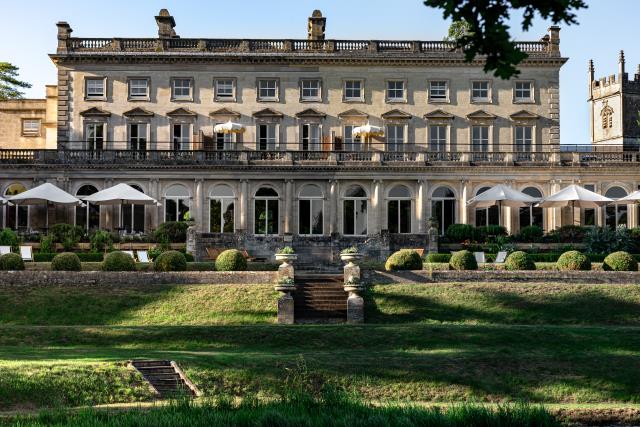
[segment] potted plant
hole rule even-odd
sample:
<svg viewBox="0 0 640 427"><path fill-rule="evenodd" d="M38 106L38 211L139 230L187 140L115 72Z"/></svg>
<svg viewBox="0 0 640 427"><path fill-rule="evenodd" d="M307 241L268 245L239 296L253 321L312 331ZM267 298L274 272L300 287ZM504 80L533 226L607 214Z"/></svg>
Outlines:
<svg viewBox="0 0 640 427"><path fill-rule="evenodd" d="M350 264L357 260L361 259L364 256L358 250L357 246L352 246L341 251L340 256L342 261L344 261L350 263Z"/></svg>
<svg viewBox="0 0 640 427"><path fill-rule="evenodd" d="M295 290L295 282L293 278L289 277L284 277L279 279L275 287L275 290L279 292L288 293Z"/></svg>
<svg viewBox="0 0 640 427"><path fill-rule="evenodd" d="M275 259L278 261L282 261L284 263L288 263L297 259L297 254L295 254L295 250L292 247L288 246L283 247L285 248L278 249L275 255Z"/></svg>

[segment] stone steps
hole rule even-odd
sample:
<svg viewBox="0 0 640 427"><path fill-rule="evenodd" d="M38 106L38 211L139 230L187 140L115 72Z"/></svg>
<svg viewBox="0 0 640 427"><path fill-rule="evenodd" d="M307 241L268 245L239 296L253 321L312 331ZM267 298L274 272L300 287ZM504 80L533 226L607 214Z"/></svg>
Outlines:
<svg viewBox="0 0 640 427"><path fill-rule="evenodd" d="M343 288L343 275L310 273L302 274L298 273L295 279L296 285L296 289L293 294L294 304L294 309L296 322L304 323L315 322L342 322L346 320L347 312L347 299L348 295Z"/></svg>
<svg viewBox="0 0 640 427"><path fill-rule="evenodd" d="M174 397L180 395L197 396L199 393L195 387L184 375L175 363L168 360L134 360L130 362L133 367L141 373L143 377L161 397Z"/></svg>

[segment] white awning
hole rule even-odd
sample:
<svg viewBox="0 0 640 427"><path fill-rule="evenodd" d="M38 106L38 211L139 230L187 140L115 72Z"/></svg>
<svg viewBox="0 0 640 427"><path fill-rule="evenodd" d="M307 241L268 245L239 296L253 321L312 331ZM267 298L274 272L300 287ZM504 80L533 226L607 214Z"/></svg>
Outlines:
<svg viewBox="0 0 640 427"><path fill-rule="evenodd" d="M139 191L127 184L122 183L84 197L83 200L90 203L98 205L115 205L119 204L150 205L160 205L155 199Z"/></svg>
<svg viewBox="0 0 640 427"><path fill-rule="evenodd" d="M228 121L228 122L220 124L215 125L213 129L214 133L222 133L226 134L237 133L241 133L245 132L246 128L241 124Z"/></svg>
<svg viewBox="0 0 640 427"><path fill-rule="evenodd" d="M46 183L34 188L12 196L8 200L12 203L18 205L29 205L48 204L48 203L60 205L83 205L82 201L70 194L50 183Z"/></svg>
<svg viewBox="0 0 640 427"><path fill-rule="evenodd" d="M638 190L622 198L616 200L611 204L620 205L634 204L640 201L640 190Z"/></svg>
<svg viewBox="0 0 640 427"><path fill-rule="evenodd" d="M357 137L382 136L384 136L384 132L383 128L377 126L371 125L368 123L365 125L353 128L352 132L352 136Z"/></svg>
<svg viewBox="0 0 640 427"><path fill-rule="evenodd" d="M567 206L583 208L596 208L611 203L613 200L591 191L577 185L569 185L569 186L543 199L537 206L546 208L563 207Z"/></svg>
<svg viewBox="0 0 640 427"><path fill-rule="evenodd" d="M540 199L530 196L522 192L516 190L506 185L499 184L470 199L467 203L468 206L479 208L484 208L496 205L512 207L522 207L533 204L540 201Z"/></svg>

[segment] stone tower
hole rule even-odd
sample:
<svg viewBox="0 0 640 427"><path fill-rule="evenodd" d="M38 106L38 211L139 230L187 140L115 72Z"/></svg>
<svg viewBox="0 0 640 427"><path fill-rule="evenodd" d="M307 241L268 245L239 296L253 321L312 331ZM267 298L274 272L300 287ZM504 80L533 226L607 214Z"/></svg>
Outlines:
<svg viewBox="0 0 640 427"><path fill-rule="evenodd" d="M611 145L638 146L640 142L640 127L638 123L640 111L640 65L633 80L629 80L628 74L625 70L625 61L624 52L620 50L618 73L596 80L593 60L589 61L588 75L589 81L590 127L591 142L596 145Z"/></svg>
<svg viewBox="0 0 640 427"><path fill-rule="evenodd" d="M326 18L322 16L321 10L314 10L311 17L308 18L308 40L325 40L325 34Z"/></svg>

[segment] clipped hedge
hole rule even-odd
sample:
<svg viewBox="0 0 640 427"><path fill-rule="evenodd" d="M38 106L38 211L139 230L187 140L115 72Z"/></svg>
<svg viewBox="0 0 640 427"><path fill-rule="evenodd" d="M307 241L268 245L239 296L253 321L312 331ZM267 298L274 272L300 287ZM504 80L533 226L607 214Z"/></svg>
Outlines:
<svg viewBox="0 0 640 427"><path fill-rule="evenodd" d="M451 257L449 264L452 269L457 270L477 270L478 266L477 262L474 256L470 251L466 250L462 250L454 253Z"/></svg>
<svg viewBox="0 0 640 427"><path fill-rule="evenodd" d="M181 271L187 271L187 261L184 255L181 252L172 250L161 253L155 260L154 263L154 271L166 272Z"/></svg>
<svg viewBox="0 0 640 427"><path fill-rule="evenodd" d="M509 254L505 261L505 269L510 271L519 270L536 270L536 266L533 260L529 256L526 252L522 251L516 251L510 254Z"/></svg>
<svg viewBox="0 0 640 427"><path fill-rule="evenodd" d="M106 255L102 264L102 271L136 271L136 267L134 259L130 255L120 251L115 251Z"/></svg>
<svg viewBox="0 0 640 427"><path fill-rule="evenodd" d="M557 265L558 269L562 271L579 270L591 270L591 262L587 256L578 251L569 251L562 254L558 260Z"/></svg>
<svg viewBox="0 0 640 427"><path fill-rule="evenodd" d="M51 262L51 270L56 271L82 271L82 265L79 257L75 253L69 252L65 252L59 254L55 256Z"/></svg>
<svg viewBox="0 0 640 427"><path fill-rule="evenodd" d="M449 263L449 262L451 258L451 254L449 253L429 253L426 258L426 261L432 263Z"/></svg>
<svg viewBox="0 0 640 427"><path fill-rule="evenodd" d="M25 266L21 256L15 253L8 253L0 256L0 271L15 271L24 270Z"/></svg>
<svg viewBox="0 0 640 427"><path fill-rule="evenodd" d="M544 234L544 232L542 228L538 226L534 225L529 225L531 226L526 226L521 229L518 235L518 240L524 242L531 242L529 243L537 242L541 240Z"/></svg>
<svg viewBox="0 0 640 427"><path fill-rule="evenodd" d="M76 254L81 262L102 262L104 258L104 254L100 253L86 253L78 252L74 254ZM34 253L34 262L52 262L54 258L57 254L55 253Z"/></svg>
<svg viewBox="0 0 640 427"><path fill-rule="evenodd" d="M247 262L242 253L235 249L230 249L224 251L216 258L215 265L217 271L245 271L247 268Z"/></svg>
<svg viewBox="0 0 640 427"><path fill-rule="evenodd" d="M604 259L603 266L604 271L638 271L638 262L632 255L627 252L622 251L618 251L610 254Z"/></svg>
<svg viewBox="0 0 640 427"><path fill-rule="evenodd" d="M469 240L473 240L475 236L475 226L468 224L451 224L445 232L445 236L451 241L456 243L460 243Z"/></svg>
<svg viewBox="0 0 640 427"><path fill-rule="evenodd" d="M422 260L419 254L415 250L407 249L402 249L390 255L385 264L385 270L388 271L411 270L422 270Z"/></svg>

